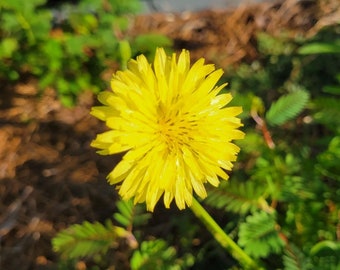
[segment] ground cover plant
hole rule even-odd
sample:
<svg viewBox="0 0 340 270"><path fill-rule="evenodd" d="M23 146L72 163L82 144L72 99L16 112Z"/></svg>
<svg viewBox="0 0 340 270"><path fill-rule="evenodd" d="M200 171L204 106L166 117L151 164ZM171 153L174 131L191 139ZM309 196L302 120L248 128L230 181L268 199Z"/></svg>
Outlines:
<svg viewBox="0 0 340 270"><path fill-rule="evenodd" d="M244 264L244 259L233 255L233 248L210 233L212 222L205 217L197 219L195 209L178 210L174 205L169 209L164 209L164 205L157 205L152 213L142 204L134 204L132 200L122 200L117 196L114 205L106 206L103 199L100 207L110 208L104 219L98 220L91 219L62 228L54 234L51 244L58 259L56 265L47 269L252 269L337 269L340 263L339 224L339 174L340 143L339 130L340 58L339 23L321 29L316 35L309 37L272 36L267 33L257 33L257 49L260 55L256 60L233 67L225 67L220 83L229 82L221 94L231 93L233 97L230 106L242 106L243 111L240 117L244 126L240 129L245 133L244 139L235 142L240 148L240 152L232 170L228 181L221 181L219 188L207 186L207 197L198 201L232 242L236 244L257 266ZM90 71L86 68L88 59L78 55L73 59L78 70L86 71L89 78L84 88L75 85L74 92L59 93L58 97L67 105L72 105L80 94L79 90L94 86L95 93L105 90L107 82L100 75L108 61L113 62L123 70L128 59L142 52L152 61L156 47L170 44L165 37L151 36L152 43L125 37L114 42L118 55L103 54L95 57L101 69L99 73ZM25 43L18 43L12 37L2 39L4 61L1 68L7 72L14 65L11 81L19 79L19 74L30 72L39 78L44 78L53 71L37 65L41 70L37 73L32 72L34 65L25 67L22 59L15 62L19 55L14 48ZM112 168L115 158L105 158L105 167L101 162L98 169L103 171L98 180L104 183L106 175ZM69 84L60 69L48 83L58 88L58 79L65 80L65 90ZM114 186L106 185L105 192L115 194ZM89 140L95 139L95 134L102 131L91 131ZM80 144L80 152L87 148ZM5 11L14 10L7 5ZM48 56L55 62L55 56ZM84 45L88 36L84 35Z"/></svg>
<svg viewBox="0 0 340 270"><path fill-rule="evenodd" d="M102 79L108 69L113 69L117 63L125 63L131 56L141 52L148 54L152 53L145 43L152 47L156 45L167 46L171 44L170 40L162 36L142 35L133 40L129 40L134 44L132 52L127 50L125 45L128 38L125 33L129 26L129 17L141 10L140 2L136 0L120 1L113 0L105 2L101 1L89 1L83 0L76 4L66 1L49 3L45 0L35 0L24 3L20 0L10 1L1 1L0 8L1 12L0 19L2 26L0 33L1 62L0 67L1 79L16 81L21 79L25 76L33 75L39 78L39 87L42 91L49 86L57 89L59 99L67 106L73 106L77 96L84 91L90 91L97 93L108 85Z"/></svg>
<svg viewBox="0 0 340 270"><path fill-rule="evenodd" d="M323 30L311 39L291 40L284 37L276 38L260 33L258 39L261 58L249 65L242 65L234 71L230 71L225 79L230 82L232 91L235 96L234 104L242 104L244 109L243 116L246 138L238 143L243 150L237 163L237 168L228 182L222 182L218 188L211 188L206 199L202 203L213 208L213 213L224 216L224 229L248 255L260 262L254 269L261 267L265 269L336 269L339 265L339 187L339 172L337 164L339 157L339 103L336 98L339 94L339 40L335 39L340 27L336 25ZM240 269L231 257L226 259L224 250L209 241L200 243L199 248L192 246L203 226L194 221L190 212L178 213L169 220L186 217L189 221L185 225L172 221L174 227L182 227L175 239L188 244L177 247L184 253L176 256L176 250L173 246L174 236L149 240L143 239L143 232L132 226L134 207L131 201L127 202L122 201L114 218L126 230L122 237L129 239L136 229L139 238L133 238L131 261L131 269L151 269L155 267L159 269L203 269L214 260L216 269ZM71 259L107 250L108 246L117 241L118 237L114 235L109 239L102 239L111 231L115 231L110 227L95 228L98 224L76 225L60 234L54 240L55 248ZM136 213L136 221L146 221L151 215L143 211L141 216ZM135 248L135 239L139 243L139 247ZM208 245L213 245L212 250L208 251ZM98 237L99 241L90 241Z"/></svg>

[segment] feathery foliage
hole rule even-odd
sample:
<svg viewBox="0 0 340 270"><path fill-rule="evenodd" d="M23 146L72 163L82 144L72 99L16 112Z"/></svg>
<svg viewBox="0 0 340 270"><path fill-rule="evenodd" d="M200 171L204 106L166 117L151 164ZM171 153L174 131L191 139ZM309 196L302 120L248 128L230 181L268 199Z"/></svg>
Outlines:
<svg viewBox="0 0 340 270"><path fill-rule="evenodd" d="M264 195L266 187L258 185L254 182L249 181L241 183L235 179L232 181L222 182L219 189L211 189L208 196L205 200L205 203L219 209L223 209L230 212L241 214L246 214L249 212L253 212L260 209L264 210L268 210L270 208L265 200Z"/></svg>
<svg viewBox="0 0 340 270"><path fill-rule="evenodd" d="M109 248L114 246L119 238L124 238L131 237L129 232L124 229L120 227L115 226L109 221L104 225L98 222L92 223L86 221L81 224L77 224L73 225L66 229L60 232L53 238L52 243L54 251L61 253L61 255L70 259L88 256L92 256L98 253L105 253Z"/></svg>
<svg viewBox="0 0 340 270"><path fill-rule="evenodd" d="M279 98L276 102L273 103L269 109L266 114L266 119L270 125L280 125L284 124L288 120L292 119L301 112L304 108L309 99L309 95L307 91L301 89L294 92L288 94Z"/></svg>
<svg viewBox="0 0 340 270"><path fill-rule="evenodd" d="M174 270L178 270L185 269L192 264L194 260L192 256L187 256L183 258L177 258L176 254L177 252L174 247L169 247L165 241L161 239L155 239L157 240L146 241L142 242L139 249L134 252L130 261L132 270L147 270L151 269Z"/></svg>
<svg viewBox="0 0 340 270"><path fill-rule="evenodd" d="M283 260L284 269L287 270L309 270L311 266L309 258L306 257L304 253L295 246L290 244L286 246L284 251Z"/></svg>
<svg viewBox="0 0 340 270"><path fill-rule="evenodd" d="M272 253L279 253L282 249L284 244L283 240L279 236L277 229L276 220L274 214L269 214L263 211L257 212L246 218L246 222L240 225L239 238L238 242L240 246L244 247L244 249L247 253L256 258L261 257L265 257Z"/></svg>
<svg viewBox="0 0 340 270"><path fill-rule="evenodd" d="M139 204L135 205L134 205L132 200L121 200L116 204L118 211L113 216L115 220L121 224L121 225L130 230L135 226L141 226L146 224L151 217L151 213L146 213L144 205Z"/></svg>

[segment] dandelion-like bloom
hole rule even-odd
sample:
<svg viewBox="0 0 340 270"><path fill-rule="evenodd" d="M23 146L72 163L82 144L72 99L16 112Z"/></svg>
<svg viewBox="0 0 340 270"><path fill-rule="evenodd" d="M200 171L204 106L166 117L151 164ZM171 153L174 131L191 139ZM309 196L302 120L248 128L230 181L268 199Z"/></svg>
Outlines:
<svg viewBox="0 0 340 270"><path fill-rule="evenodd" d="M188 50L183 50L177 58L175 53L169 58L161 47L156 52L153 66L149 64L145 56L141 55L129 62L127 70L119 71L113 75L111 83L112 92L106 91L99 94L98 99L104 106L93 107L91 114L107 123L110 130L98 135L91 145L96 148L102 149L97 153L105 155L126 152L122 159L108 176L108 181L112 184L116 184L122 199L128 199L134 197L134 203L146 202L147 209L152 211L163 194L164 205L168 208L174 198L179 210L191 205L194 191L201 199L207 196L204 184L207 182L214 186L219 186L219 178L228 179L227 171L231 170L239 149L231 140L243 138L244 133L237 129L242 125L240 119L236 117L242 111L241 107L225 107L232 98L230 93L219 94L226 84L215 86L223 73L222 69L215 70L214 65L204 63L203 57L190 67L190 56Z"/></svg>

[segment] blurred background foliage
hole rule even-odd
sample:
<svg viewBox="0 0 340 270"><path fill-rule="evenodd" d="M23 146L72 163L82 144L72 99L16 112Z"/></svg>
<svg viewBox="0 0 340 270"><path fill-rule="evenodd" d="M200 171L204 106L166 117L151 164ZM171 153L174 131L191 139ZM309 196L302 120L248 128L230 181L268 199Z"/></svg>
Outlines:
<svg viewBox="0 0 340 270"><path fill-rule="evenodd" d="M242 150L229 181L221 183L219 188L210 190L207 199L202 202L209 210L223 228L249 255L258 260L268 269L340 269L340 103L340 23L324 28L312 38L290 38L283 35L274 37L264 33L258 33L256 46L261 55L256 61L225 70L224 80L229 82L228 90L235 96L231 104L243 107L242 119L246 138L238 143ZM172 42L168 37L153 34L137 36L133 39L125 34L131 16L140 11L140 2L136 0L79 1L75 4L70 2L54 3L38 0L25 1L15 0L1 0L0 5L0 80L20 81L26 75L38 78L41 91L52 86L65 106L72 106L81 92L89 90L95 93L108 88L108 81L103 81L103 72L113 70L118 66L123 67L128 59L142 53L151 58L156 47L161 46L171 50ZM109 254L123 248L132 269L234 269L241 269L204 230L203 225L196 222L190 210L179 212L171 210L168 214L159 216L146 213L142 205L135 206L130 202L117 202L117 212L105 224L86 222L74 225L59 233L53 240L53 249L60 254L58 269L73 269L80 260L86 261L89 269L117 269Z"/></svg>
<svg viewBox="0 0 340 270"><path fill-rule="evenodd" d="M23 1L19 0L2 0L0 4L0 78L14 81L19 80L26 75L33 75L38 78L41 90L51 86L56 89L60 99L64 105L73 106L77 96L82 91L89 90L95 93L107 87L102 78L103 72L109 69L113 69L117 63L126 63L127 59L140 53L152 54L155 46L171 46L171 41L165 37L154 35L142 35L131 41L124 33L129 25L129 17L141 10L139 0L118 0L98 1L82 0L75 4L67 1L49 2L42 0ZM133 51L128 53L122 44L128 40L132 45Z"/></svg>

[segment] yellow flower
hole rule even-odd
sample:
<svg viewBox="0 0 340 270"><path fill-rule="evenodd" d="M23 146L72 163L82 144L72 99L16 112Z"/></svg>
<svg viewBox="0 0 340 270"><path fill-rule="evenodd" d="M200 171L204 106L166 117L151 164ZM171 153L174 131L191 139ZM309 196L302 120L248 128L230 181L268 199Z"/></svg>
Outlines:
<svg viewBox="0 0 340 270"><path fill-rule="evenodd" d="M219 186L219 178L228 179L227 171L231 170L240 148L230 141L237 139L242 139L245 134L237 129L242 126L240 119L235 117L242 112L242 107L225 107L232 98L230 93L218 94L226 84L215 86L223 73L222 69L215 70L214 65L204 63L203 57L190 67L190 56L188 50L183 50L177 60L176 53L169 57L160 47L156 52L153 65L149 64L145 56L141 55L129 62L127 70L119 71L113 75L111 83L112 92L107 91L100 93L98 99L104 106L93 107L91 113L96 117L104 121L111 130L98 135L91 145L96 148L102 149L97 153L105 155L126 152L122 159L108 176L110 184L116 184L122 199L128 199L134 197L134 203L146 202L147 209L152 211L163 194L164 205L168 208L174 198L179 210L191 205L194 191L201 199L207 196L204 184L208 182L214 186Z"/></svg>

